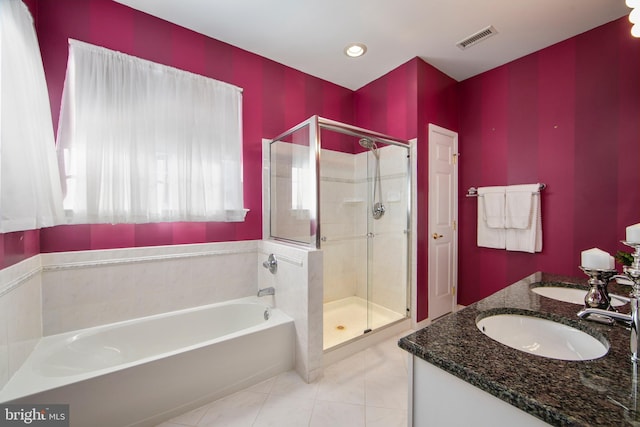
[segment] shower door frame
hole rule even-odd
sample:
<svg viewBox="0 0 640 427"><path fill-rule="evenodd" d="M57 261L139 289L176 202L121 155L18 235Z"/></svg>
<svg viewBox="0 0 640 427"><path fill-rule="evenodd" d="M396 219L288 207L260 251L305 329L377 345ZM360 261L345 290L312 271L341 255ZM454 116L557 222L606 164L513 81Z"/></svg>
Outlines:
<svg viewBox="0 0 640 427"><path fill-rule="evenodd" d="M411 148L410 141L397 138L373 131L314 115L290 129L273 138L269 143L269 179L271 179L271 147L274 142L280 141L308 125L310 134L309 143L310 156L315 157L310 160L310 164L314 164L314 175L315 185L311 191L315 192L314 205L310 213L311 227L315 236L315 249L322 249L321 219L320 214L320 171L321 145L321 130L325 129L359 138L368 138L386 144L405 148L407 155L407 172L406 189L407 195L406 218L406 272L405 295L406 299L404 319L411 317L412 252L412 237L413 231L411 222L413 202L412 197ZM288 239L273 235L272 231L271 186L271 181L268 187L269 225L269 238L275 240L307 246L314 246L310 238L308 242Z"/></svg>

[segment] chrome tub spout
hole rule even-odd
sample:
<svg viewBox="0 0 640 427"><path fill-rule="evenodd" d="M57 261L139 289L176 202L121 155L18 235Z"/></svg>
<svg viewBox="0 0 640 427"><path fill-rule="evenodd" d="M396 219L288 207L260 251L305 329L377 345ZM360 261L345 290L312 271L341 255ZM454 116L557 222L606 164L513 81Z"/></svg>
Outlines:
<svg viewBox="0 0 640 427"><path fill-rule="evenodd" d="M266 287L268 288L259 289L257 296L260 297L270 295L275 295L275 288L273 287Z"/></svg>

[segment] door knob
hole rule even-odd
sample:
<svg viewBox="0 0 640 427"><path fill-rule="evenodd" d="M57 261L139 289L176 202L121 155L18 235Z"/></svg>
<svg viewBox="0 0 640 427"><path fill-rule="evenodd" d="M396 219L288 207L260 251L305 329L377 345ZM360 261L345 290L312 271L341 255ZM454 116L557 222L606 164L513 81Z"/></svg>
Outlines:
<svg viewBox="0 0 640 427"><path fill-rule="evenodd" d="M444 237L443 236L443 235L437 233L433 233L432 237L433 237L434 240L440 238Z"/></svg>

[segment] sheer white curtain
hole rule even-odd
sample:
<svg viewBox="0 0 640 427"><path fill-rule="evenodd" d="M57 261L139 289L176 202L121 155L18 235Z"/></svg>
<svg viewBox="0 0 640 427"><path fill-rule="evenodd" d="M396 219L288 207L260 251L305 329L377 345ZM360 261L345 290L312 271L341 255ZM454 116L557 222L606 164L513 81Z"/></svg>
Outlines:
<svg viewBox="0 0 640 427"><path fill-rule="evenodd" d="M244 221L242 181L242 93L240 88L218 81L70 39L69 56L58 133L58 156L63 165L64 203L73 223L135 223L169 221Z"/></svg>
<svg viewBox="0 0 640 427"><path fill-rule="evenodd" d="M2 233L47 227L63 222L62 197L56 159L50 107L41 56L31 16L27 8L21 0L0 0L0 229Z"/></svg>

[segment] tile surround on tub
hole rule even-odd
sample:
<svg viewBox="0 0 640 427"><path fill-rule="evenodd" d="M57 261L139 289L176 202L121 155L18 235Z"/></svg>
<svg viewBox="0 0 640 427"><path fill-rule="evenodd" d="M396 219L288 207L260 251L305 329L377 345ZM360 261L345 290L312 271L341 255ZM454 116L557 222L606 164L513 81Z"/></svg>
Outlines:
<svg viewBox="0 0 640 427"><path fill-rule="evenodd" d="M40 272L41 268L41 264L40 257L36 255L20 262L3 269L0 269L0 297L9 292L13 289Z"/></svg>
<svg viewBox="0 0 640 427"><path fill-rule="evenodd" d="M159 261L166 259L187 258L200 256L219 255L230 253L255 253L259 241L239 241L237 242L226 242L195 244L175 245L96 250L49 253L41 253L43 270L89 266L97 264L128 263L134 263L152 261Z"/></svg>
<svg viewBox="0 0 640 427"><path fill-rule="evenodd" d="M322 376L322 252L313 248L273 241L263 241L261 253L258 258L259 284L261 288L271 286L275 287L276 292L273 298L276 305L294 319L296 332L296 348L295 369L305 382L311 382ZM277 274L272 274L266 269L262 267L262 263L270 253L274 253L277 259L281 259L278 264Z"/></svg>
<svg viewBox="0 0 640 427"><path fill-rule="evenodd" d="M230 242L119 249L43 254L43 334L48 335L174 310L255 295L258 277L255 267L259 241Z"/></svg>
<svg viewBox="0 0 640 427"><path fill-rule="evenodd" d="M22 365L42 335L42 320L41 279L39 274L40 268L40 260L38 256L34 256L4 269L0 270L0 388L4 385L18 368Z"/></svg>
<svg viewBox="0 0 640 427"><path fill-rule="evenodd" d="M7 383L10 377L9 372L9 348L8 325L9 298L4 298L0 297L0 390Z"/></svg>
<svg viewBox="0 0 640 427"><path fill-rule="evenodd" d="M7 317L9 352L9 377L18 370L34 348L38 341L42 336L42 325L41 314L42 310L41 287L40 277L33 275L20 286L13 290L9 295L10 306L8 308Z"/></svg>

